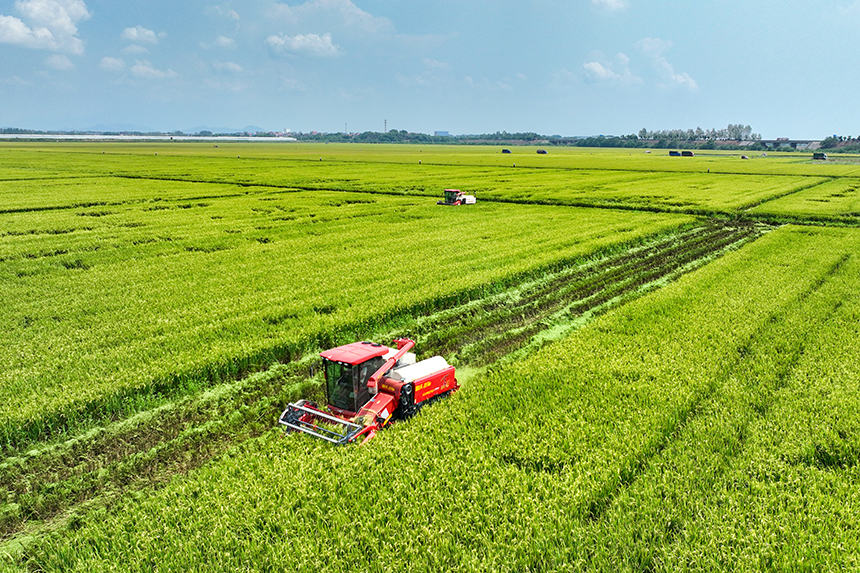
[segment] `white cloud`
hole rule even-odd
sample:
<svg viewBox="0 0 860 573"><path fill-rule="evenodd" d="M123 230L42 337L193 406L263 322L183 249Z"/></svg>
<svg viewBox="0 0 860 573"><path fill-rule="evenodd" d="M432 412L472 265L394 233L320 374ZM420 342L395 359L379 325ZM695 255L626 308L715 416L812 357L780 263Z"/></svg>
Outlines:
<svg viewBox="0 0 860 573"><path fill-rule="evenodd" d="M586 75L591 79L597 81L614 81L626 84L637 84L642 82L642 79L631 72L629 68L630 58L623 53L618 53L613 62L608 62L602 63L598 61L584 62L583 67L586 71Z"/></svg>
<svg viewBox="0 0 860 573"><path fill-rule="evenodd" d="M30 82L26 81L19 76L14 76L6 78L0 78L0 85L14 86L17 87L28 85L30 85Z"/></svg>
<svg viewBox="0 0 860 573"><path fill-rule="evenodd" d="M433 85L437 83L434 79L426 76L418 75L407 76L399 73L394 78L402 85L408 87L413 87L418 86L425 87Z"/></svg>
<svg viewBox="0 0 860 573"><path fill-rule="evenodd" d="M123 70L127 66L124 60L120 58L108 57L103 57L99 63L99 68L103 70L108 71L114 72Z"/></svg>
<svg viewBox="0 0 860 573"><path fill-rule="evenodd" d="M645 38L633 45L651 60L652 65L661 77L669 83L669 86L679 86L696 92L698 88L696 81L690 75L685 72L677 73L674 68L666 59L663 54L669 50L673 45L671 41L654 38Z"/></svg>
<svg viewBox="0 0 860 573"><path fill-rule="evenodd" d="M592 4L597 7L611 11L620 11L625 9L629 6L627 0L592 0Z"/></svg>
<svg viewBox="0 0 860 573"><path fill-rule="evenodd" d="M139 26L134 27L125 28L121 35L122 39L129 40L133 42L140 43L158 44L160 39L166 37L166 33L164 32L157 34L152 30Z"/></svg>
<svg viewBox="0 0 860 573"><path fill-rule="evenodd" d="M234 39L223 36L219 36L215 41L215 45L219 47L226 48L234 48L236 43Z"/></svg>
<svg viewBox="0 0 860 573"><path fill-rule="evenodd" d="M484 78L479 81L474 80L471 76L465 76L463 81L467 86L490 91L510 91L514 88L510 84L505 81L492 81L487 78Z"/></svg>
<svg viewBox="0 0 860 573"><path fill-rule="evenodd" d="M201 42L199 45L204 49L232 49L236 47L236 43L234 39L224 36L220 36L210 43L205 43Z"/></svg>
<svg viewBox="0 0 860 573"><path fill-rule="evenodd" d="M326 33L321 36L314 34L302 34L294 36L281 36L273 35L266 39L266 43L274 53L279 53L287 52L298 53L307 53L319 56L333 56L339 53L338 48L332 42L332 38L330 33Z"/></svg>
<svg viewBox="0 0 860 573"><path fill-rule="evenodd" d="M644 38L633 45L644 54L649 55L657 58L670 49L673 45L672 41L656 38L652 38Z"/></svg>
<svg viewBox="0 0 860 573"><path fill-rule="evenodd" d="M425 65L431 68L436 69L448 69L450 65L446 62L443 62L427 58L426 57L423 61Z"/></svg>
<svg viewBox="0 0 860 573"><path fill-rule="evenodd" d="M246 91L247 85L240 81L234 81L222 82L209 79L205 79L204 84L210 89L222 91L230 91L236 93L240 93Z"/></svg>
<svg viewBox="0 0 860 573"><path fill-rule="evenodd" d="M122 50L124 53L133 55L138 54L149 53L148 49L142 46L135 44L131 44Z"/></svg>
<svg viewBox="0 0 860 573"><path fill-rule="evenodd" d="M620 76L598 62L589 62L582 65L589 73L592 77L600 80L615 79L620 79Z"/></svg>
<svg viewBox="0 0 860 573"><path fill-rule="evenodd" d="M47 66L55 70L64 71L69 71L75 69L75 66L67 56L63 54L54 54L46 58L45 62Z"/></svg>
<svg viewBox="0 0 860 573"><path fill-rule="evenodd" d="M148 61L142 60L138 60L130 69L134 76L143 79L161 79L178 77L178 74L171 70L163 71L155 69Z"/></svg>
<svg viewBox="0 0 860 573"><path fill-rule="evenodd" d="M228 10L219 6L208 6L205 11L209 14L217 16L222 16L237 23L239 22L240 18L239 14L234 10Z"/></svg>
<svg viewBox="0 0 860 573"><path fill-rule="evenodd" d="M0 43L8 43L31 49L42 49L79 55L84 53L84 42L77 36L78 30L76 25L79 21L87 19L90 15L84 2L80 0L18 0L14 5L24 19L0 15Z"/></svg>
<svg viewBox="0 0 860 573"><path fill-rule="evenodd" d="M294 24L300 24L304 25L313 24L324 25L329 28L333 28L364 33L393 32L394 28L390 20L383 17L377 17L360 9L350 0L309 0L304 3L296 6L291 6L277 2L273 11L273 16Z"/></svg>
<svg viewBox="0 0 860 573"><path fill-rule="evenodd" d="M233 62L222 62L216 61L212 63L213 68L219 71L224 71L232 73L240 73L244 70L240 65Z"/></svg>

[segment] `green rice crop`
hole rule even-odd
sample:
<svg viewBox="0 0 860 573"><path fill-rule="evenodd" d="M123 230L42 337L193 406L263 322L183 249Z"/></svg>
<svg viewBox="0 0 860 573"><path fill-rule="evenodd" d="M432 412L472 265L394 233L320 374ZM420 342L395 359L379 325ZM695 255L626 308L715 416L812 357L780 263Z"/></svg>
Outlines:
<svg viewBox="0 0 860 573"><path fill-rule="evenodd" d="M852 569L860 555L855 517L857 417L851 396L857 379L856 328L857 251L860 235L856 230L784 228L769 234L662 289L607 314L567 338L527 358L471 380L454 397L379 435L369 448L333 448L300 435L281 440L276 433L246 444L220 461L173 482L163 490L79 521L30 549L31 566L47 571L129 570L267 571L286 567L295 570L669 570ZM826 413L831 407L847 407L846 416Z"/></svg>
<svg viewBox="0 0 860 573"><path fill-rule="evenodd" d="M824 221L833 221L856 224L860 221L860 179L854 178L841 178L822 183L802 190L798 192L760 205L750 211L751 213L797 220Z"/></svg>
<svg viewBox="0 0 860 573"><path fill-rule="evenodd" d="M694 157L668 157L668 150L616 149L595 149L540 146L549 151L547 155L537 155L535 146L475 146L357 144L279 143L221 143L217 145L197 143L46 143L0 142L0 165L9 166L10 174L33 172L61 175L76 172L90 174L132 167L140 174L167 164L189 168L186 174L208 174L208 170L197 170L186 160L206 158L215 163L231 160L235 167L240 163L235 159L277 162L283 160L297 160L317 163L329 161L360 163L421 165L477 166L488 168L510 167L514 162L519 167L673 173L708 173L824 177L860 176L860 167L855 156L844 156L841 161L811 161L812 153L766 153L701 151ZM501 154L502 147L508 147L513 153ZM0 168L0 180L4 179L5 170ZM752 159L740 158L745 153Z"/></svg>
<svg viewBox="0 0 860 573"><path fill-rule="evenodd" d="M514 160L498 158L498 147L477 150L425 149L413 146L372 148L364 151L350 145L305 147L286 144L252 145L236 156L219 147L163 145L148 153L83 153L86 148L64 147L25 154L20 149L5 157L7 163L31 162L35 174L68 166L68 172L83 177L93 175L169 181L232 183L242 187L237 192L249 191L246 186L271 186L292 189L349 191L441 197L442 188L455 187L477 195L479 199L519 202L685 212L697 214L731 213L822 183L831 171L809 168L788 176L793 170L763 174L735 170L734 165L747 165L723 154L705 158L681 158L637 156L638 163L620 153L592 155L563 149L548 163L529 155L525 164L517 153ZM7 200L7 209L39 205L41 191L34 195L26 185L0 185L0 196ZM110 181L105 184L91 184L82 196L92 202L116 200L118 189L134 187ZM130 194L131 198L140 197L146 187L159 194L161 187L151 182ZM677 159L690 160L689 169L675 169ZM177 185L175 191L164 185L168 197L189 188ZM65 183L44 183L40 181L31 185L57 188ZM75 186L67 183L65 193L76 198ZM0 180L4 167L4 156L0 156Z"/></svg>
<svg viewBox="0 0 860 573"><path fill-rule="evenodd" d="M105 400L152 386L199 385L296 356L308 347L350 339L367 324L484 287L690 222L690 218L667 215L488 204L477 210L445 209L432 202L386 196L328 192L273 192L219 197L224 188L216 186L206 200L141 200L120 204L3 215L5 233L0 236L0 294L7 308L0 319L0 418L9 441L20 428L31 427L35 433L53 431L48 420L94 404L103 409L120 408L122 400L107 408ZM184 195L190 184L181 183L177 194Z"/></svg>
<svg viewBox="0 0 860 573"><path fill-rule="evenodd" d="M0 508L0 529L24 538L0 541L0 562L33 570L470 570L851 570L860 562L856 515L858 442L857 230L810 226L819 223L857 226L853 192L860 166L849 161L816 163L799 153L741 159L736 151L675 158L657 151L523 148L418 146L286 144L152 144L0 143L0 370L0 482L8 493ZM376 333L402 330L458 363L461 391L383 432L366 448L335 448L270 428L283 405L318 388L307 354ZM642 283L679 275L683 266L728 246L730 253L630 303ZM603 314L557 343L543 344L542 329L574 322L593 307ZM446 186L477 194L475 207L445 208L434 205ZM738 241L760 236L759 218L800 221L805 227L784 227L735 250ZM523 352L480 370L473 369L527 342ZM689 215L723 215L706 223Z"/></svg>

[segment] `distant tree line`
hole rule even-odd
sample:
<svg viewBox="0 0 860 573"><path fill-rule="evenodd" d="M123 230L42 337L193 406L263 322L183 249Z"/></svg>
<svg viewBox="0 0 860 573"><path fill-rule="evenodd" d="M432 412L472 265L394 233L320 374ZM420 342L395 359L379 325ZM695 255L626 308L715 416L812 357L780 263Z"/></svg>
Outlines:
<svg viewBox="0 0 860 573"><path fill-rule="evenodd" d="M860 152L860 137L854 138L850 136L841 136L835 135L826 138L820 142L820 148L833 152Z"/></svg>
<svg viewBox="0 0 860 573"><path fill-rule="evenodd" d="M490 134L468 135L432 135L393 129L387 132L335 133L296 133L290 134L301 141L336 142L376 143L415 143L438 144L477 144L481 143L502 144L514 144L545 143L549 137L532 132L516 133L510 133L503 131Z"/></svg>
<svg viewBox="0 0 860 573"><path fill-rule="evenodd" d="M664 140L687 141L691 142L702 141L730 140L735 141L761 141L761 134L753 133L750 125L730 124L725 128L704 130L700 128L683 130L679 129L650 131L644 128L638 132L639 139L648 140Z"/></svg>
<svg viewBox="0 0 860 573"><path fill-rule="evenodd" d="M447 135L441 136L409 132L405 130L391 130L387 132L340 133L295 133L291 135L302 141L378 143L479 144L516 145L531 144L586 147L653 148L740 149L765 149L761 143L740 145L734 142L759 142L762 136L752 132L750 125L730 124L726 128L704 130L700 128L683 130L666 130L650 131L643 128L639 133L619 136L607 135L568 138L555 135L549 136L531 132L510 132L503 131L487 134Z"/></svg>

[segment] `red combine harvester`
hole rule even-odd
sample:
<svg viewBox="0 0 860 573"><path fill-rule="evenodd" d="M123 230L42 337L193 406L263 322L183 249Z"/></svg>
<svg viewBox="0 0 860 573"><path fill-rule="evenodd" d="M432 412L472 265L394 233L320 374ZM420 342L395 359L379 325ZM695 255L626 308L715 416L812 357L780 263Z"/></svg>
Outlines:
<svg viewBox="0 0 860 573"><path fill-rule="evenodd" d="M471 204L476 204L476 197L472 195L467 195L457 189L444 189L444 200L437 201L437 205L455 206Z"/></svg>
<svg viewBox="0 0 860 573"><path fill-rule="evenodd" d="M351 443L363 436L362 444L367 442L381 429L396 419L405 419L415 414L425 403L459 389L454 368L438 355L416 363L414 354L408 351L416 344L410 339L396 339L396 349L369 342L355 342L322 352L328 408L326 412L311 401L303 400L289 404L279 418L279 423L294 431L303 432L336 444Z"/></svg>

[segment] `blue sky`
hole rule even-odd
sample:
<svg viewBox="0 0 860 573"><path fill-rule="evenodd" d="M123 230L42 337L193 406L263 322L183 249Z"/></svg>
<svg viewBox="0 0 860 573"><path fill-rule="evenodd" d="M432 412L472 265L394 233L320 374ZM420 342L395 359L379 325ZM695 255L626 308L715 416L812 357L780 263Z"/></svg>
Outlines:
<svg viewBox="0 0 860 573"><path fill-rule="evenodd" d="M243 1L191 0L0 0L0 126L40 129L86 129L104 127L149 130L262 127L268 130L382 131L384 127L429 133L444 129L454 134L527 131L565 135L628 134L642 129L719 128L731 123L747 124L765 137L820 138L834 134L860 136L860 0L722 0L714 1L666 0L441 0L436 2L381 0L247 0Z"/></svg>

